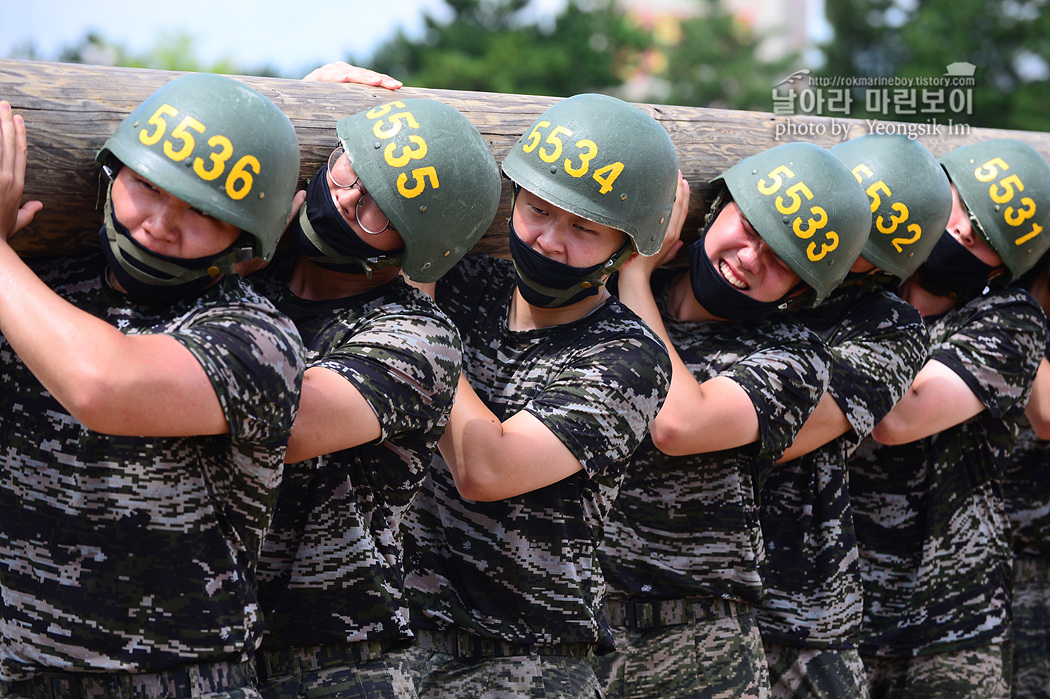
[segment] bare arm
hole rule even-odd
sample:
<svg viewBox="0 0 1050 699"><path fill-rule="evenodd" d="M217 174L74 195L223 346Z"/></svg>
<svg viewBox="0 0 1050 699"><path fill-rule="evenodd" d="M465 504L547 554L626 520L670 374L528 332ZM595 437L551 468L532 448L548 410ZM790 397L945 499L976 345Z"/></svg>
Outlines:
<svg viewBox="0 0 1050 699"><path fill-rule="evenodd" d="M164 335L128 336L106 322L79 309L58 296L32 272L8 244L9 236L29 222L40 207L36 201L17 208L23 187L27 153L25 127L21 117L13 116L6 101L0 104L0 282L0 330L29 369L68 411L90 429L109 434L168 436L226 433L228 427L218 399L204 370L191 352L175 339Z"/></svg>
<svg viewBox="0 0 1050 699"><path fill-rule="evenodd" d="M1050 440L1050 362L1044 357L1040 362L1030 398L1026 408L1026 416L1037 436L1043 440Z"/></svg>
<svg viewBox="0 0 1050 699"><path fill-rule="evenodd" d="M877 442L891 445L908 443L937 433L967 420L983 411L985 407L959 375L937 360L930 360L919 372L911 386L902 399L873 430L872 435Z"/></svg>
<svg viewBox="0 0 1050 699"><path fill-rule="evenodd" d="M464 498L481 501L501 500L535 490L559 481L583 469L582 465L563 443L537 418L526 411L520 411L501 423L477 395L465 377L461 376L456 397L448 424L439 444L441 455L449 465L458 490Z"/></svg>
<svg viewBox="0 0 1050 699"><path fill-rule="evenodd" d="M304 375L299 407L289 440L285 461L291 463L350 448L379 439L382 434L380 422L372 407L352 383L335 371L322 367L309 367Z"/></svg>
<svg viewBox="0 0 1050 699"><path fill-rule="evenodd" d="M681 177L674 207L662 249L657 255L647 258L636 256L619 272L619 299L644 320L663 341L671 358L672 374L668 395L649 432L655 446L668 455L683 455L721 450L751 443L759 438L758 417L753 404L743 388L727 377L716 377L702 383L698 382L674 348L651 290L650 279L655 269L674 256L681 246L679 239L689 200L689 185Z"/></svg>
<svg viewBox="0 0 1050 699"><path fill-rule="evenodd" d="M825 392L813 412L799 431L793 443L784 453L778 463L783 463L798 458L815 450L844 434L852 428L845 414L829 392Z"/></svg>

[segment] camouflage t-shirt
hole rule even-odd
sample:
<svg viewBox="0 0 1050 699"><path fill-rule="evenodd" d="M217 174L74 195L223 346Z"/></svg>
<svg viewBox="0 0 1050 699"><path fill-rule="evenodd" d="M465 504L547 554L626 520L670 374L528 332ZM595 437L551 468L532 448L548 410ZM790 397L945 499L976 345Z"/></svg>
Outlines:
<svg viewBox="0 0 1050 699"><path fill-rule="evenodd" d="M809 454L774 468L764 486L760 514L768 558L763 573L766 593L757 615L763 639L787 645L834 649L855 648L863 611L858 552L848 491L847 457L902 397L925 362L928 348L928 335L918 310L891 293L850 287L838 290L816 308L797 311L798 318L822 337L833 355L829 392L849 421L850 430Z"/></svg>
<svg viewBox="0 0 1050 699"><path fill-rule="evenodd" d="M1046 341L1042 311L1028 293L1014 289L993 291L939 316L924 318L930 335L930 356L959 375L986 409L961 424L905 445L885 446L866 439L850 459L850 490L862 563L865 603L861 653L898 656L951 652L1005 640L1009 637L1011 561L1010 543L1001 490L1002 476Z"/></svg>
<svg viewBox="0 0 1050 699"><path fill-rule="evenodd" d="M758 514L758 492L768 470L791 442L827 387L830 355L819 337L788 314L775 313L757 322L681 322L666 313L668 273L654 274L654 292L674 347L698 382L724 375L745 390L758 414L759 440L743 447L682 457L662 454L648 437L635 454L609 520L600 556L612 592L619 596L677 599L714 595L756 604L764 591L760 575L765 549Z"/></svg>
<svg viewBox="0 0 1050 699"><path fill-rule="evenodd" d="M287 440L297 406L303 367L303 347L293 325L242 279L231 275L197 298L162 307L131 304L103 283L104 261L98 254L32 263L44 282L71 303L127 333L172 335L193 353L211 380L229 425L229 434L181 438L117 437L88 431L45 390L7 343L0 337L0 548L3 601L0 623L0 680L22 680L44 670L153 672L189 662L247 659L261 637L256 585L256 564L275 501Z"/></svg>
<svg viewBox="0 0 1050 699"><path fill-rule="evenodd" d="M1007 513L1013 532L1013 549L1016 556L1050 559L1050 442L1039 439L1026 419L1022 419L1020 431L1007 467L1003 484ZM1050 345L1043 356L1050 358Z"/></svg>
<svg viewBox="0 0 1050 699"><path fill-rule="evenodd" d="M375 291L345 299L315 302L298 298L287 288L285 271L272 268L252 276L253 282L295 322L306 346L308 367L323 367L341 375L361 393L381 421L381 440L287 466L272 530L265 541L260 567L260 596L267 615L264 649L363 641L392 641L410 638L407 606L403 598L404 579L401 522L420 486L448 416L461 369L461 346L456 328L427 295L397 279Z"/></svg>
<svg viewBox="0 0 1050 699"><path fill-rule="evenodd" d="M579 460L584 470L549 486L497 502L476 502L460 497L445 462L438 456L406 521L406 563L413 625L431 629L458 626L479 635L521 644L593 643L612 645L603 610L605 583L595 555L607 514L624 475L627 461L647 431L669 389L670 362L663 344L639 318L612 298L584 318L568 324L531 331L509 331L506 320L515 279L510 261L476 256L463 261L437 285L437 300L454 320L463 338L465 374L478 394L501 420L525 409L547 426Z"/></svg>

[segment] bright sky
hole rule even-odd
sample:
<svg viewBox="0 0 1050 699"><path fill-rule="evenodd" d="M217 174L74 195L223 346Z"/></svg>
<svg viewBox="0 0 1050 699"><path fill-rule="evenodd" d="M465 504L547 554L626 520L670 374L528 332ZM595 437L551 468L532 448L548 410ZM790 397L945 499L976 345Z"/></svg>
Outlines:
<svg viewBox="0 0 1050 699"><path fill-rule="evenodd" d="M15 48L32 44L41 60L56 60L61 49L78 44L88 32L95 32L135 54L143 54L166 38L182 32L194 38L194 54L205 63L229 58L244 69L272 65L289 77L299 77L318 65L352 56L366 60L379 45L401 28L411 37L418 37L422 30L424 10L441 22L452 15L444 0L177 0L170 2L135 0L0 0L0 58L11 57ZM564 6L566 0L532 0L531 17L552 16Z"/></svg>

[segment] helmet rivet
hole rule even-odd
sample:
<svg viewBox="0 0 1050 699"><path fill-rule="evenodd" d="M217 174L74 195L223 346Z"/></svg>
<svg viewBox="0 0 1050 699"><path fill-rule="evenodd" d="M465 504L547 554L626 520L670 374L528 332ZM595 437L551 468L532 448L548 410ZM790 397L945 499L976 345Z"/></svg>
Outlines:
<svg viewBox="0 0 1050 699"><path fill-rule="evenodd" d="M587 281L585 281L581 283L581 287L585 289L586 289L590 288L592 284Z"/></svg>
<svg viewBox="0 0 1050 699"><path fill-rule="evenodd" d="M218 276L220 274L220 270L217 266L213 265L208 267L206 271L209 276L214 277Z"/></svg>
<svg viewBox="0 0 1050 699"><path fill-rule="evenodd" d="M625 194L621 194L620 200L623 201L624 201L627 199L627 195L624 193Z"/></svg>
<svg viewBox="0 0 1050 699"><path fill-rule="evenodd" d="M751 174L753 175L757 174L757 169L753 169Z"/></svg>
<svg viewBox="0 0 1050 699"><path fill-rule="evenodd" d="M912 252L908 254L908 256L909 258L914 257L914 252Z"/></svg>
<svg viewBox="0 0 1050 699"><path fill-rule="evenodd" d="M998 212L1000 211L1000 205L996 205L994 208L995 211Z"/></svg>
<svg viewBox="0 0 1050 699"><path fill-rule="evenodd" d="M783 222L784 224L788 224L790 220L790 218L786 216L784 217L783 218Z"/></svg>
<svg viewBox="0 0 1050 699"><path fill-rule="evenodd" d="M137 119L133 124L132 126L137 128L138 127L140 122Z"/></svg>
<svg viewBox="0 0 1050 699"><path fill-rule="evenodd" d="M430 262L426 262L421 266L421 270L425 270L430 268L432 266Z"/></svg>
<svg viewBox="0 0 1050 699"><path fill-rule="evenodd" d="M552 174L556 174L557 172L557 166L552 165L549 169L549 170Z"/></svg>
<svg viewBox="0 0 1050 699"><path fill-rule="evenodd" d="M659 222L662 224L666 221L666 218L662 217L661 217Z"/></svg>
<svg viewBox="0 0 1050 699"><path fill-rule="evenodd" d="M426 213L427 209L427 206L423 205L422 204L419 208L420 213Z"/></svg>
<svg viewBox="0 0 1050 699"><path fill-rule="evenodd" d="M443 254L444 257L448 257L450 255L451 251L445 251Z"/></svg>
<svg viewBox="0 0 1050 699"><path fill-rule="evenodd" d="M381 143L379 142L375 142L373 148L377 150L381 148Z"/></svg>

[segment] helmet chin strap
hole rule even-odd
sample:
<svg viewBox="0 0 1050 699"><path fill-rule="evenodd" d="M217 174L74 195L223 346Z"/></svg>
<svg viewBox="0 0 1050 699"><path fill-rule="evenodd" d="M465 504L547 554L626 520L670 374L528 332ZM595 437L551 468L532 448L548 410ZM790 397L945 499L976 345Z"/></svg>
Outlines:
<svg viewBox="0 0 1050 699"><path fill-rule="evenodd" d="M307 212L307 206L303 205L300 211L298 219L303 235L321 254L306 257L323 266L327 264L346 265L359 265L368 279L372 279L372 272L400 265L402 261L401 255L382 258L378 257L364 257L353 255L344 255L329 244L317 233L310 221Z"/></svg>
<svg viewBox="0 0 1050 699"><path fill-rule="evenodd" d="M112 185L111 181L105 204L105 239L122 272L141 284L157 287L176 287L206 278L216 278L224 274L234 273L236 263L251 260L254 255L252 248L235 245L215 255L190 260L158 255L137 242L115 217L111 199Z"/></svg>
<svg viewBox="0 0 1050 699"><path fill-rule="evenodd" d="M602 287L605 283L603 278L617 271L628 258L635 252L633 246L628 241L620 251L612 256L595 271L584 277L567 289L562 289L546 286L526 275L517 260L513 260L519 279L531 289L544 297L549 297L549 301L541 306L547 308L556 308L562 306L567 301L578 294L589 289Z"/></svg>

